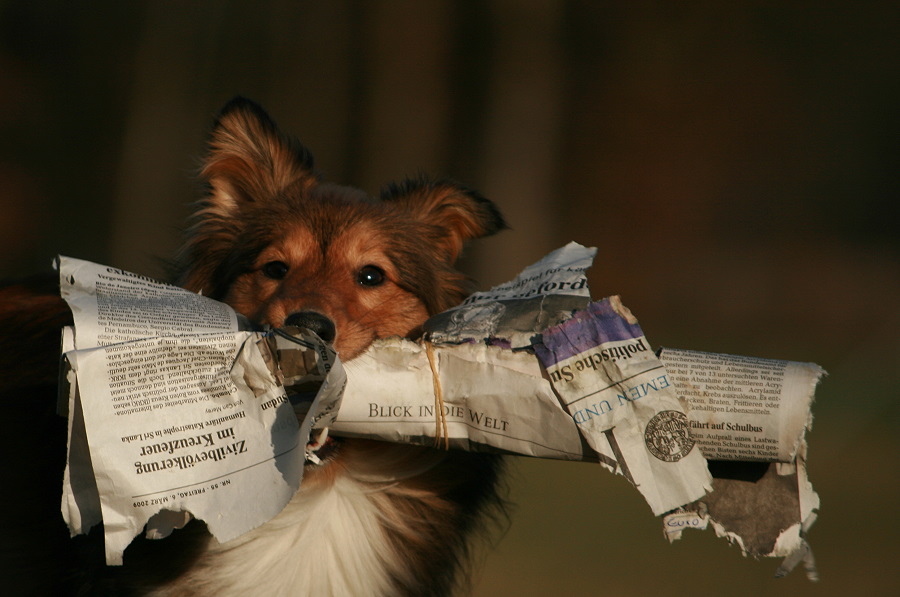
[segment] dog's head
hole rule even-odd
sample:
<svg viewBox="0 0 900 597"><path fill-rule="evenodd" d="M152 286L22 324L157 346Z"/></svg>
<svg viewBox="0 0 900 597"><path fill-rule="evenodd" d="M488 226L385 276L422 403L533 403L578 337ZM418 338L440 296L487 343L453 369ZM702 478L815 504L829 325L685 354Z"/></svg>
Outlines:
<svg viewBox="0 0 900 597"><path fill-rule="evenodd" d="M494 205L476 193L453 182L416 179L386 187L378 199L357 190L321 182L309 150L282 134L259 106L239 97L224 107L214 127L202 175L210 190L200 203L179 258L180 280L182 286L226 302L253 321L274 326L293 325L310 328L334 345L344 360L356 356L377 338L414 335L427 317L459 302L466 294L465 279L452 268L466 240L493 234L506 226Z"/></svg>

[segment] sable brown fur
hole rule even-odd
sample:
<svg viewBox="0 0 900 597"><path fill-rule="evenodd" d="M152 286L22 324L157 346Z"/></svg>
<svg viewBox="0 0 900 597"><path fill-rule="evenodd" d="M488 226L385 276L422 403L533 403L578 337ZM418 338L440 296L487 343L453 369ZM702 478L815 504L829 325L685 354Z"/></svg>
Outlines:
<svg viewBox="0 0 900 597"><path fill-rule="evenodd" d="M448 180L411 179L387 186L377 199L355 189L323 182L309 150L281 133L264 111L252 102L237 97L223 109L214 125L202 174L209 191L198 205L175 263L175 281L184 287L226 302L255 322L280 327L290 320L307 322L322 335L331 335L342 360L350 360L379 338L393 336L416 337L426 318L459 302L468 292L468 281L452 267L466 241L500 231L506 224L493 204L468 188ZM16 533L4 535L4 572L21 594L72 595L236 595L241 581L261 592L278 584L278 571L257 579L244 577L264 569L247 563L267 545L276 545L277 534L292 532L291 516L301 520L306 499L313 503L350 479L373 512L379 530L367 529L381 552L371 555L382 569L372 574L372 584L383 595L448 595L459 583L459 570L466 561L471 537L502 504L496 492L502 463L497 456L465 452L447 452L358 440L339 440L330 444L324 466L308 466L301 490L283 514L256 534L222 546L209 538L202 523L195 521L163 541L138 540L126 551L124 568L104 567L100 532L69 540L58 510L65 442L65 421L53 414L59 327L71 320L53 284L42 283L0 289L0 361L10 379L39 380L40 392L5 381L4 404L27 405L14 424L5 419L4 430L21 439L32 428L41 429L47 449L39 453L40 459L17 469L26 492L42 496L24 516ZM331 584L300 578L295 589L270 589L303 596L303 586L367 587L365 576ZM291 562L329 546L312 544L275 557ZM337 562L318 574L328 575L351 569ZM361 529L354 545L365 551L367 540ZM37 481L23 481L32 469L43 473ZM30 345L18 342L24 329ZM376 594L360 588L354 594Z"/></svg>

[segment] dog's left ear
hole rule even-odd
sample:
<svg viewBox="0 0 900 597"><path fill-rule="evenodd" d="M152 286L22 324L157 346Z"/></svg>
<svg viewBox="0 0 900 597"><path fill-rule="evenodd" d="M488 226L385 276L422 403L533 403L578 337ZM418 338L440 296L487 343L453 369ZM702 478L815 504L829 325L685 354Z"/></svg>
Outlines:
<svg viewBox="0 0 900 597"><path fill-rule="evenodd" d="M236 97L223 107L217 118L209 139L209 150L200 175L210 184L210 192L205 203L212 212L237 220L249 209L263 208L286 189L293 186L306 190L318 183L319 175L315 169L312 154L299 142L282 134L274 122L257 103L242 97Z"/></svg>
<svg viewBox="0 0 900 597"><path fill-rule="evenodd" d="M472 190L451 180L430 181L423 179L410 179L398 184L389 185L381 194L381 199L409 212L415 219L430 229L432 240L443 253L448 263L454 263L459 256L466 241L494 234L506 228L507 224L494 203Z"/></svg>

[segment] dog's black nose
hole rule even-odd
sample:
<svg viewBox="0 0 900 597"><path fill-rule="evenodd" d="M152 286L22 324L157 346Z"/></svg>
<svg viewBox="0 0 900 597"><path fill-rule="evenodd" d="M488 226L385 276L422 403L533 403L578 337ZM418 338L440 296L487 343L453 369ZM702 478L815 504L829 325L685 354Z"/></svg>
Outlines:
<svg viewBox="0 0 900 597"><path fill-rule="evenodd" d="M315 311L299 311L288 316L285 320L284 325L305 328L316 333L324 342L333 342L336 335L336 331L335 324L326 316Z"/></svg>

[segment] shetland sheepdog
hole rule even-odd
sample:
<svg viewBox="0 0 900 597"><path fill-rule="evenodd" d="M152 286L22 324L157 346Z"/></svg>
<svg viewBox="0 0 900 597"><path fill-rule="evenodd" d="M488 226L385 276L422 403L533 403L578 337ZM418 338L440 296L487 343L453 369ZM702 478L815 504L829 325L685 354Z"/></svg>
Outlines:
<svg viewBox="0 0 900 597"><path fill-rule="evenodd" d="M307 465L302 487L280 515L261 527L224 545L210 537L201 521L194 521L164 540L137 539L125 552L123 567L104 567L101 531L69 540L59 513L60 480L64 463L65 423L52 415L59 326L68 321L67 310L47 283L31 280L0 288L0 362L4 444L4 482L0 536L4 577L21 594L76 595L197 595L400 596L448 595L460 586L471 540L503 507L497 489L503 463L498 456L347 439L332 439L320 451L321 463ZM387 186L377 199L355 189L323 182L306 147L283 134L257 104L239 97L225 106L215 122L201 175L208 188L195 213L175 262L175 281L186 288L223 301L258 324L304 326L333 344L343 361L356 357L376 339L392 336L416 337L428 317L463 300L468 281L452 267L466 241L495 233L506 226L496 207L477 193L451 181L418 178Z"/></svg>

